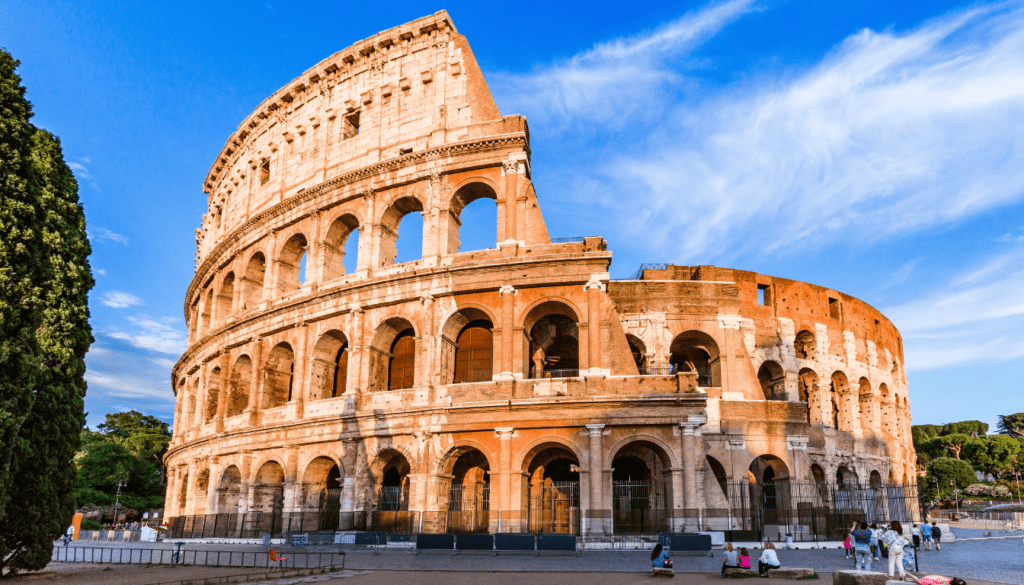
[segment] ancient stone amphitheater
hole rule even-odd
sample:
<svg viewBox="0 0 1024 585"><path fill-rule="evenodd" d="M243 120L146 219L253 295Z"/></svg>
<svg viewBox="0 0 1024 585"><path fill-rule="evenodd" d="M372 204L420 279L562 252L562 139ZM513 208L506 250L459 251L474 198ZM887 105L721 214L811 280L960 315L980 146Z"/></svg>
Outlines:
<svg viewBox="0 0 1024 585"><path fill-rule="evenodd" d="M909 443L910 413L900 334L884 316L864 302L821 286L714 266L645 266L629 281L608 278L612 255L602 237L551 238L531 178L530 132L524 117L500 114L469 46L446 13L440 12L373 36L318 63L268 98L232 133L204 182L210 207L197 234L197 270L184 302L190 343L171 374L177 399L173 440L168 451L166 512L179 536L243 536L304 530L378 530L392 532L566 532L596 535L730 529L738 537L796 531L798 538L831 535L851 518L885 519L913 514L914 452ZM495 239L487 249L463 250L459 243L464 209L475 203L496 206ZM398 225L409 215L423 223L420 260L396 263Z"/></svg>

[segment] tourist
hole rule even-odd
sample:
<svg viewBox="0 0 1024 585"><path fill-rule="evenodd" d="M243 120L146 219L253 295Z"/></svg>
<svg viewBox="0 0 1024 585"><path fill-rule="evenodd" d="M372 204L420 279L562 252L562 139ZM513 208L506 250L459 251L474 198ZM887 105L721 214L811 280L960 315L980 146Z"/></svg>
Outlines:
<svg viewBox="0 0 1024 585"><path fill-rule="evenodd" d="M766 540L762 554L759 559L759 575L766 578L769 577L768 572L771 569L777 569L781 566L776 553L775 547L772 542Z"/></svg>
<svg viewBox="0 0 1024 585"><path fill-rule="evenodd" d="M931 537L935 544L935 551L941 551L941 541L942 531L933 520L931 530Z"/></svg>
<svg viewBox="0 0 1024 585"><path fill-rule="evenodd" d="M962 579L958 577L947 577L939 575L928 575L918 578L908 572L907 578L921 585L966 585L966 582Z"/></svg>
<svg viewBox="0 0 1024 585"><path fill-rule="evenodd" d="M912 525L911 534L915 551L920 548L921 536L921 531L918 525L916 523Z"/></svg>
<svg viewBox="0 0 1024 585"><path fill-rule="evenodd" d="M880 548L878 540L879 537L882 532L878 527L876 523L872 523L870 526L870 532L872 533L871 544L871 552L874 560L880 560Z"/></svg>
<svg viewBox="0 0 1024 585"><path fill-rule="evenodd" d="M64 535L63 542L64 540L64 546L68 546L72 539L74 535L75 529L73 525L69 526Z"/></svg>
<svg viewBox="0 0 1024 585"><path fill-rule="evenodd" d="M858 530L858 523L854 522L847 537L853 539L856 560L855 565L856 570L870 571L872 558L871 543L873 533L869 530L866 522L860 521Z"/></svg>
<svg viewBox="0 0 1024 585"><path fill-rule="evenodd" d="M751 568L749 551L745 548L740 548L739 563L739 567L742 569L749 569Z"/></svg>
<svg viewBox="0 0 1024 585"><path fill-rule="evenodd" d="M652 564L653 568L672 568L672 562L667 552L659 542L652 551L651 556Z"/></svg>
<svg viewBox="0 0 1024 585"><path fill-rule="evenodd" d="M903 549L907 542L903 534L903 529L900 522L895 520L890 523L889 530L884 533L880 539L880 541L885 543L888 549L888 577L894 577L894 569L898 569L901 581L906 573L903 564Z"/></svg>
<svg viewBox="0 0 1024 585"><path fill-rule="evenodd" d="M843 541L843 546L845 550L846 558L851 558L852 554L852 547L851 538L849 533Z"/></svg>
<svg viewBox="0 0 1024 585"><path fill-rule="evenodd" d="M926 549L930 551L932 542L931 537L931 528L927 523L923 523L921 527L922 540Z"/></svg>
<svg viewBox="0 0 1024 585"><path fill-rule="evenodd" d="M724 550L724 560L721 572L722 577L724 577L727 568L739 568L739 553L736 551L731 543L726 543Z"/></svg>

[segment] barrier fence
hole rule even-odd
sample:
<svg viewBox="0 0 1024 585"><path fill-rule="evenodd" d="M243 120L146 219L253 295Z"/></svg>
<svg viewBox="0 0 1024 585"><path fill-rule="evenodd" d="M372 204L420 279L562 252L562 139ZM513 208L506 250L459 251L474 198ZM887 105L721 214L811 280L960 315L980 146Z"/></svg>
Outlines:
<svg viewBox="0 0 1024 585"><path fill-rule="evenodd" d="M696 509L670 507L669 485L621 480L613 483L611 509L587 510L580 507L579 481L551 482L531 487L525 511L490 510L487 488L472 497L452 492L452 510L415 512L392 505L372 511L312 511L288 513L255 512L170 518L166 538L259 538L266 533L277 537L294 532L367 531L394 534L551 533L584 534L588 536L651 535L663 532L725 531L727 540L750 541L768 539L781 542L790 533L795 541L841 540L854 520L883 524L895 519L906 524L923 521L916 485L884 484L867 486L781 481L760 483L720 482L720 492L704 494L711 507Z"/></svg>
<svg viewBox="0 0 1024 585"><path fill-rule="evenodd" d="M151 564L267 568L272 566L293 569L344 568L346 554L342 551L308 552L290 550L280 555L289 559L280 563L270 561L268 552L191 550L180 548L168 549L91 547L73 546L67 547L55 546L51 558L54 562L66 562L112 564Z"/></svg>

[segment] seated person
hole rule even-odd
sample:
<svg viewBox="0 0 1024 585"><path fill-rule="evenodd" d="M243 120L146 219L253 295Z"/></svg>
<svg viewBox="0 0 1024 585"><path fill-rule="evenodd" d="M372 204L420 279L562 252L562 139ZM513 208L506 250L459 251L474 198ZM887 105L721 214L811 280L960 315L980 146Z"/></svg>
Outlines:
<svg viewBox="0 0 1024 585"><path fill-rule="evenodd" d="M908 572L906 575L907 578L921 585L967 585L963 579L956 577L947 577L939 575L928 575L918 578Z"/></svg>
<svg viewBox="0 0 1024 585"><path fill-rule="evenodd" d="M777 569L781 566L777 557L775 547L770 541L766 541L764 547L761 557L759 559L759 574L763 577L768 577L768 571L771 569Z"/></svg>
<svg viewBox="0 0 1024 585"><path fill-rule="evenodd" d="M751 561L750 556L746 548L740 548L739 563L739 567L742 569L751 569Z"/></svg>
<svg viewBox="0 0 1024 585"><path fill-rule="evenodd" d="M667 551L663 549L662 545L658 543L651 552L652 568L672 568L672 562Z"/></svg>
<svg viewBox="0 0 1024 585"><path fill-rule="evenodd" d="M724 550L724 560L721 573L724 577L727 568L739 568L740 565L739 560L739 552L735 550L731 543L726 543ZM748 567L749 565L749 557L748 559Z"/></svg>

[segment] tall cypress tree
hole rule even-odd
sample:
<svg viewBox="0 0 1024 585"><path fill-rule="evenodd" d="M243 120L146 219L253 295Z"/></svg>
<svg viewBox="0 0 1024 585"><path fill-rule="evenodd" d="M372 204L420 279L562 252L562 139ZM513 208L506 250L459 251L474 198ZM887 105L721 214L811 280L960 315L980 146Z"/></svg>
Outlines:
<svg viewBox="0 0 1024 585"><path fill-rule="evenodd" d="M77 183L63 159L59 140L47 131L31 128L27 166L27 203L35 209L33 231L38 241L35 269L32 275L36 301L32 331L34 344L34 380L30 388L32 395L13 444L9 471L15 482L8 486L9 504L0 521L0 570L37 570L45 567L51 558L53 542L69 524L75 507L73 491L76 474L73 458L79 447L81 429L84 423L85 355L93 339L88 322L87 294L94 284L87 258L91 251L86 234L84 214L77 196ZM8 74L24 96L13 67L1 70L6 83ZM9 54L0 52L0 57L17 66Z"/></svg>
<svg viewBox="0 0 1024 585"><path fill-rule="evenodd" d="M36 129L29 123L31 106L24 96L25 90L14 70L18 64L7 51L0 50L0 517L4 517L9 506L12 477L10 466L19 432L32 403L33 389L39 374L40 354L35 332L39 316L42 239L38 227L40 214L35 197L30 191L32 137Z"/></svg>

